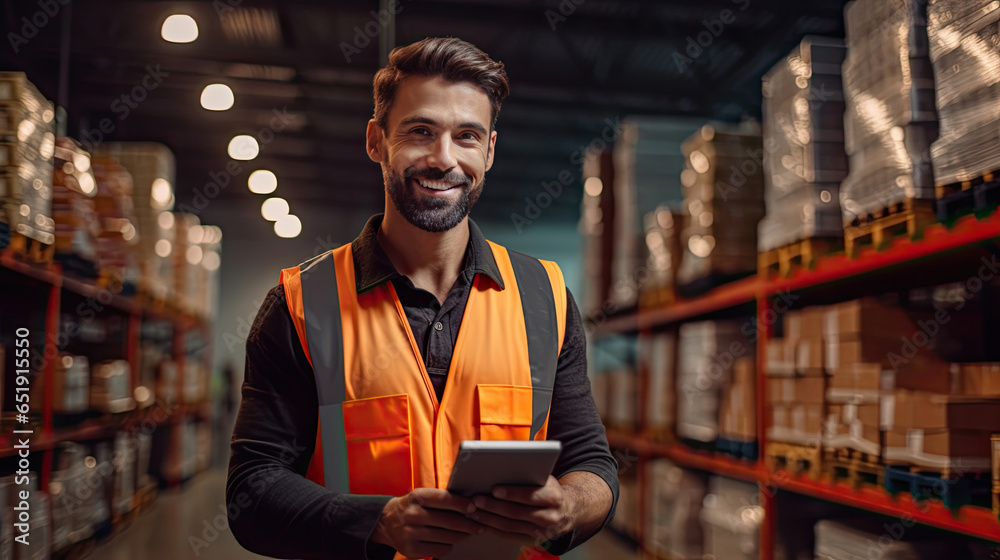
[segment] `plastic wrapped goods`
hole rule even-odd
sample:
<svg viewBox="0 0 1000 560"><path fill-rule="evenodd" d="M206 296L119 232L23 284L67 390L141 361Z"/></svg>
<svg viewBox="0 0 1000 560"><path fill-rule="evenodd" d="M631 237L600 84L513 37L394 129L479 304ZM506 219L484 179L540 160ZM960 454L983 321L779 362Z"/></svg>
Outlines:
<svg viewBox="0 0 1000 560"><path fill-rule="evenodd" d="M841 185L841 204L845 223L866 219L909 199L934 200L935 194L929 148L939 132L934 97L934 81L928 54L926 0L856 0L845 8L847 56L843 65L843 85L846 104L845 121L845 148L849 158L849 173Z"/></svg>
<svg viewBox="0 0 1000 560"><path fill-rule="evenodd" d="M727 128L704 126L681 146L687 162L680 181L685 188L684 205L689 218L680 238L684 250L676 281L682 286L704 279L725 279L753 272L757 265L757 225L765 212L763 190L764 183L762 170L764 154L759 125L746 121L738 127Z"/></svg>
<svg viewBox="0 0 1000 560"><path fill-rule="evenodd" d="M53 244L55 229L51 215L53 164L55 137L54 109L52 103L45 99L22 72L0 72L0 205L3 211L0 215L0 221L7 223L12 231L45 244Z"/></svg>
<svg viewBox="0 0 1000 560"><path fill-rule="evenodd" d="M987 173L1000 170L1000 56L1000 4L993 0L931 0L928 6L928 32L930 43L930 55L936 83L936 98L940 121L940 136L934 143L931 150L936 183L942 185L973 180Z"/></svg>
<svg viewBox="0 0 1000 560"><path fill-rule="evenodd" d="M714 475L709 482L710 493L705 496L701 517L705 540L705 558L717 560L755 560L760 557L759 535L765 512L757 497L758 490L756 484L742 482Z"/></svg>
<svg viewBox="0 0 1000 560"><path fill-rule="evenodd" d="M884 519L872 517L864 519L824 520L817 523L815 527L815 560L926 560L948 558L962 558L961 552L965 547L964 543L939 540L926 540L915 534L919 529L906 528L898 523L887 523Z"/></svg>
<svg viewBox="0 0 1000 560"><path fill-rule="evenodd" d="M840 40L808 36L763 77L763 116L765 200L768 215L760 223L758 239L759 250L766 251L810 237L843 235L842 220L839 199L840 183L847 174L847 158L844 148L844 100L841 76L841 66L847 51Z"/></svg>

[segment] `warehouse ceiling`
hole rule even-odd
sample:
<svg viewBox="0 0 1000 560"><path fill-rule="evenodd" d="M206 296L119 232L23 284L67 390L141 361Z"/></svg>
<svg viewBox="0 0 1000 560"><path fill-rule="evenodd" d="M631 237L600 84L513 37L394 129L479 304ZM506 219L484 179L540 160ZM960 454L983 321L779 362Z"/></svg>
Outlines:
<svg viewBox="0 0 1000 560"><path fill-rule="evenodd" d="M550 210L553 220L577 221L581 184L578 178L580 149L609 133L618 119L634 115L682 116L731 120L760 115L760 76L807 34L843 36L843 0L748 0L648 1L565 0L400 0L393 30L377 1L222 0L195 2L83 0L4 1L8 47L1 49L4 69L24 70L48 98L66 103L69 135L97 140L159 141L168 145L178 157L177 203L192 204L213 175L223 182L229 160L225 148L236 133L252 134L263 141L259 158L243 165L217 197L228 202L207 208L202 218L211 222L215 211L259 205L260 198L246 190L246 177L253 168L271 168L279 178L278 194L294 204L370 213L382 207L381 175L364 151L364 128L372 112L371 81L389 46L406 44L428 36L456 36L469 40L506 65L513 91L499 115L496 163L487 176L487 189L475 212L479 219L508 220L561 174L568 169L575 179ZM160 24L173 13L189 13L199 24L199 38L191 44L173 44L160 39ZM206 84L225 82L235 91L235 106L227 112L202 110L198 96Z"/></svg>

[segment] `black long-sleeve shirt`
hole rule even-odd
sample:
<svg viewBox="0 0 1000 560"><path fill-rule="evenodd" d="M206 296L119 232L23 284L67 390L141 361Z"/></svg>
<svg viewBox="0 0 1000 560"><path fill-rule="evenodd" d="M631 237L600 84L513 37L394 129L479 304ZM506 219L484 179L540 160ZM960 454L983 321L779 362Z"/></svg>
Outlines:
<svg viewBox="0 0 1000 560"><path fill-rule="evenodd" d="M316 387L311 366L305 356L287 308L283 285L270 290L248 334L243 398L234 430L227 488L230 523L235 537L244 547L259 554L282 558L354 560L392 558L392 549L368 542L388 497L337 494L304 478L316 441L318 410ZM470 238L463 270L443 303L396 271L376 238L382 217L372 217L352 246L358 292L362 292L387 281L393 282L439 399L443 393L454 345L474 277L483 273L500 286L504 285L492 253L478 227L470 221ZM585 338L579 311L567 289L567 311L564 343L560 352L549 417L548 438L561 441L564 448L553 472L556 478L573 471L590 471L606 481L617 503L618 491L617 465L610 453L604 430L594 404L586 371ZM551 552L559 555L589 538L590 534L570 534L549 543ZM606 521L614 514L614 504Z"/></svg>

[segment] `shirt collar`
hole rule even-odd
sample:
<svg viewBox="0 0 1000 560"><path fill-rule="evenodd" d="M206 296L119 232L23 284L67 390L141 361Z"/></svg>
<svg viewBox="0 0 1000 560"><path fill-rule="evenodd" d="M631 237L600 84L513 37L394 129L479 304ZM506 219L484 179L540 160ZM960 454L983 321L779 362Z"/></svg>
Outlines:
<svg viewBox="0 0 1000 560"><path fill-rule="evenodd" d="M356 287L359 294L369 290L385 282L402 276L395 268L379 241L377 236L384 214L376 214L370 218L357 238L352 243L351 249L354 263ZM492 251L480 229L470 218L468 222L470 234L462 271L470 284L475 275L481 273L486 275L503 291L504 283Z"/></svg>

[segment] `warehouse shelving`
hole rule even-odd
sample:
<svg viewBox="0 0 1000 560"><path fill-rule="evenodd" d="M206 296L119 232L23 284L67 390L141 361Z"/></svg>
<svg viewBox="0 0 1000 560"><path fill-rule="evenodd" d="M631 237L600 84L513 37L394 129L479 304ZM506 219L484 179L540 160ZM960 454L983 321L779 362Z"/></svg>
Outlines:
<svg viewBox="0 0 1000 560"><path fill-rule="evenodd" d="M882 287L916 287L955 279L965 272L970 278L978 274L997 274L983 256L1000 254L1000 208L985 215L967 215L949 224L935 224L927 227L920 238L896 237L884 248L865 248L852 257L842 253L820 258L812 269L800 269L785 277L752 277L717 287L698 298L680 301L661 309L644 309L600 323L589 323L591 335L598 337L644 333L688 321L706 318L756 302L756 312L747 311L747 318L756 317L757 333L757 439L761 450L765 448L767 427L766 402L766 377L758 373L765 370L765 350L774 318L771 301L780 294L789 293L822 301L838 301L854 296L877 294ZM658 443L642 434L608 430L609 443L615 448L638 454L640 464L652 458L666 458L683 467L709 472L759 484L761 504L767 512L761 531L761 559L770 560L774 557L776 537L776 506L774 490L804 495L889 516L899 517L940 529L1000 543L1000 520L989 509L966 506L954 512L937 501L916 501L908 495L892 496L879 486L855 488L845 484L769 472L760 458L753 464L722 455L690 449L680 443ZM640 536L644 531L647 495L639 491ZM837 295L816 288L838 287Z"/></svg>
<svg viewBox="0 0 1000 560"><path fill-rule="evenodd" d="M63 274L59 264L38 265L22 262L8 252L1 252L0 257L0 271L46 292L44 307L44 341L42 346L33 348L32 352L44 352L58 341L61 302L63 294L70 294L97 302L98 309L109 309L128 317L125 339L120 355L129 362L133 387L139 386L139 344L141 323L148 320L163 321L173 329L172 358L177 365L177 402L138 407L132 411L83 419L72 425L57 428L54 424L52 385L55 374L54 360L46 360L43 371L39 372L43 389L41 402L31 402L32 413L40 412L41 421L31 436L31 451L41 455L39 486L44 490L51 478L53 456L51 452L61 441L87 441L112 437L116 431L129 426L135 426L150 418L151 412L161 406L167 411L166 419L153 421L154 428L165 427L170 430L167 473L177 473L166 481L170 486L180 483L179 469L170 468L180 462L180 431L176 426L190 418L206 420L212 415L209 402L183 403L184 373L184 360L189 359L184 341L190 332L198 332L205 342L200 349L202 359L208 359L211 342L208 322L183 310L173 308L166 302L142 297L116 294L90 282ZM5 425L0 440L0 458L9 457L16 453L9 423Z"/></svg>

